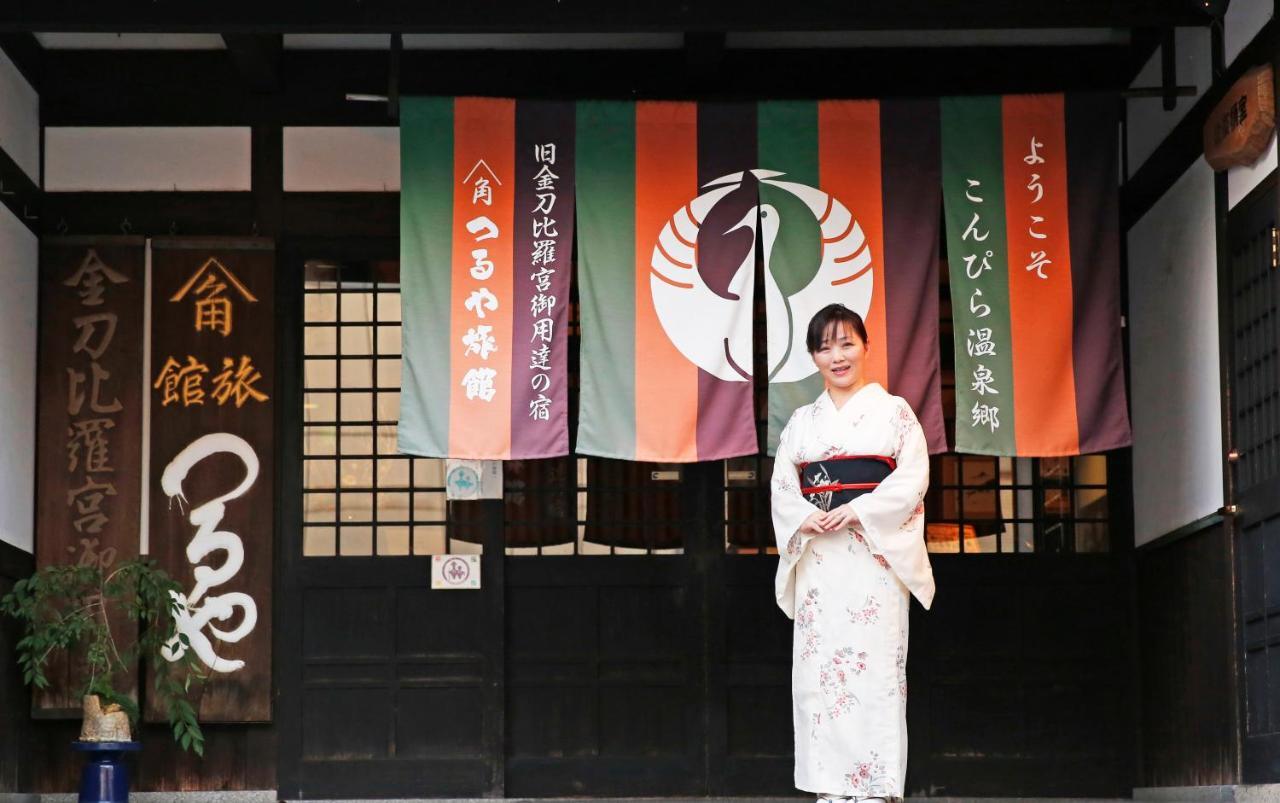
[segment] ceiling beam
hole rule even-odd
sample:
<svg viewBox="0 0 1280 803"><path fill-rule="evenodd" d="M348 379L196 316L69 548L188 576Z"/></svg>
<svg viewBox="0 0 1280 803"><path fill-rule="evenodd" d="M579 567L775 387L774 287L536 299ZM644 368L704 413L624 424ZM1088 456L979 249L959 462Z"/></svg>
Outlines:
<svg viewBox="0 0 1280 803"><path fill-rule="evenodd" d="M25 172L4 150L0 148L0 204L8 208L18 220L34 232L39 231L43 195L39 188Z"/></svg>
<svg viewBox="0 0 1280 803"><path fill-rule="evenodd" d="M713 42L701 44L709 51L701 55L696 40L692 54L674 51L403 51L399 74L399 95L488 95L554 99L613 98L744 100L831 97L883 97L1121 89L1129 83L1125 68L1131 58L1128 46L1059 47L1047 54L1043 48L913 48L750 51L716 50ZM247 93L227 55L219 51L49 51L49 74L56 77L41 95L45 125L245 125L254 123L255 109L265 109L282 125L391 125L386 104L346 102L347 93L388 94L388 53L384 51L284 51L280 81L289 88L266 106L244 103ZM691 66L706 70L691 81Z"/></svg>
<svg viewBox="0 0 1280 803"><path fill-rule="evenodd" d="M0 33L0 49L13 63L19 72L38 94L43 82L45 51L32 33Z"/></svg>
<svg viewBox="0 0 1280 803"><path fill-rule="evenodd" d="M1142 28L1131 31L1130 48L1131 57L1126 69L1127 77L1126 85L1131 85L1136 79L1147 63L1157 52L1161 44L1162 34L1160 30L1152 28Z"/></svg>
<svg viewBox="0 0 1280 803"><path fill-rule="evenodd" d="M281 63L283 54L283 36L279 34L237 34L223 33L223 38L227 52L246 86L250 91L258 93L272 93L280 90Z"/></svg>
<svg viewBox="0 0 1280 803"><path fill-rule="evenodd" d="M141 3L131 0L11 0L0 5L0 32L59 32L352 33L425 32L802 31L974 28L1157 27L1206 25L1211 18L1192 0L1074 0L1070 2L1029 2L1022 0L894 0L888 3L845 0L792 0L782 6L772 0L650 0L641 4L628 0L479 0L467 3L420 2L416 0L226 0L216 3L194 3L170 0Z"/></svg>

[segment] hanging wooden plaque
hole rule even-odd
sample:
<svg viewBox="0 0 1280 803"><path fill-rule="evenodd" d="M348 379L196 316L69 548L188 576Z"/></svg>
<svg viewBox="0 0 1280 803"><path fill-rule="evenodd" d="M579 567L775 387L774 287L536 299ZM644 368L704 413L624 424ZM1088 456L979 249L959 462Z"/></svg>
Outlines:
<svg viewBox="0 0 1280 803"><path fill-rule="evenodd" d="M201 722L259 722L271 719L272 637L272 552L274 525L274 247L270 240L166 239L152 241L152 288L150 386L149 553L186 588L184 630L207 678L198 688L196 707ZM148 718L162 719L164 713L152 700L148 705Z"/></svg>
<svg viewBox="0 0 1280 803"><path fill-rule="evenodd" d="M1270 64L1249 71L1236 82L1208 116L1203 129L1205 157L1216 172L1232 167L1253 164L1266 151L1275 129L1275 103L1273 73Z"/></svg>

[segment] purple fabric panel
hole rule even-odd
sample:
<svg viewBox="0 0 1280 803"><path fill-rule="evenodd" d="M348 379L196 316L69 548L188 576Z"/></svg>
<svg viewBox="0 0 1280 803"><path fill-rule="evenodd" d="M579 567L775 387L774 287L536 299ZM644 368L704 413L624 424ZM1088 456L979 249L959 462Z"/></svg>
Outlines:
<svg viewBox="0 0 1280 803"><path fill-rule="evenodd" d="M699 368L698 388L697 454L699 461L754 454L758 451L752 381L726 382ZM756 168L756 110L755 103L714 103L698 105L698 181L700 186L727 174ZM698 241L699 271L705 274L718 271L723 274L736 269L751 250L754 237L744 229L726 237L715 234L739 220L759 200L754 179L744 181L741 189L721 200L705 220ZM743 299L742 303L751 306L754 299ZM753 366L741 366L749 374Z"/></svg>
<svg viewBox="0 0 1280 803"><path fill-rule="evenodd" d="M1080 453L1093 453L1132 445L1126 398L1121 333L1118 190L1118 120L1120 100L1113 94L1067 94L1065 104L1068 169L1068 207L1074 319L1073 328L1074 373Z"/></svg>
<svg viewBox="0 0 1280 803"><path fill-rule="evenodd" d="M513 320L511 460L568 455L568 320L574 216L574 107L571 103L519 101L516 108L515 212ZM538 320L551 318L552 339L549 344L534 335ZM547 371L535 366L535 350L546 344L550 351ZM540 395L550 399L545 420L531 414ZM544 167L553 173L552 189L538 190L539 173ZM545 208L549 199L537 197L554 191L555 199L548 212ZM535 237L535 223L541 227L549 219L555 220ZM546 254L545 241L554 241L554 255ZM543 146L555 145L554 163ZM538 287L538 281L550 284L544 291ZM535 300L543 302L535 312ZM554 273L538 275L545 269Z"/></svg>
<svg viewBox="0 0 1280 803"><path fill-rule="evenodd" d="M880 106L884 251L882 271L886 313L889 391L907 400L920 420L931 454L947 451L941 392L938 272L941 214L941 180L939 111L936 99L882 101Z"/></svg>

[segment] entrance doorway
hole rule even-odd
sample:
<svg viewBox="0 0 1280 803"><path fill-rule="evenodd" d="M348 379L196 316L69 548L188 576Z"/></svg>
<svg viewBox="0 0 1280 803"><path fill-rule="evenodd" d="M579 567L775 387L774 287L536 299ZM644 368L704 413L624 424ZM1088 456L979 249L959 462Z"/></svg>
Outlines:
<svg viewBox="0 0 1280 803"><path fill-rule="evenodd" d="M347 797L712 796L792 794L791 625L773 603L775 554L768 510L768 457L685 465L647 464L579 457L506 463L503 500L445 502L442 461L405 457L394 451L399 399L400 311L396 243L286 252L287 275L301 277L283 295L280 365L298 366L281 391L282 517L278 692L280 797L290 800ZM932 612L912 609L908 794L960 795L1117 796L1132 788L1129 631L1124 545L1132 536L1111 526L1111 508L1128 492L1123 460L1110 455L1042 460L943 456L934 459L928 537L940 592ZM430 590L433 554L479 554L483 584L479 591Z"/></svg>

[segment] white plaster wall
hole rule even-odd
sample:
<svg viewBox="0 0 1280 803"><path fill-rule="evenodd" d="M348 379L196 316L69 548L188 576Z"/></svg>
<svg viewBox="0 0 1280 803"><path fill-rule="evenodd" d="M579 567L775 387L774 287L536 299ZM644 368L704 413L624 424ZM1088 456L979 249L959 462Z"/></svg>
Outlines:
<svg viewBox="0 0 1280 803"><path fill-rule="evenodd" d="M1272 16L1274 0L1231 0L1224 21L1224 54L1228 66L1238 57L1240 52L1256 35Z"/></svg>
<svg viewBox="0 0 1280 803"><path fill-rule="evenodd" d="M127 33L43 32L33 34L44 49L53 50L84 50L225 50L225 43L220 34Z"/></svg>
<svg viewBox="0 0 1280 803"><path fill-rule="evenodd" d="M40 155L39 98L37 93L21 74L8 56L0 51L0 146L36 185L40 183Z"/></svg>
<svg viewBox="0 0 1280 803"><path fill-rule="evenodd" d="M0 540L30 552L33 546L36 390L38 240L6 207L0 205L0 270L4 290L0 294L0 391L0 431L4 432L4 444L0 451Z"/></svg>
<svg viewBox="0 0 1280 803"><path fill-rule="evenodd" d="M1161 97L1127 99L1128 119L1128 165L1129 177L1134 174L1193 106L1200 96L1210 85L1212 78L1209 28L1180 28L1176 30L1176 73L1178 85L1195 85L1197 92L1196 97L1179 97L1173 111L1163 111ZM1136 87L1155 87L1161 85L1161 53L1158 48L1132 84Z"/></svg>
<svg viewBox="0 0 1280 803"><path fill-rule="evenodd" d="M400 131L398 127L285 127L283 131L283 186L285 191L398 191L400 187Z"/></svg>
<svg viewBox="0 0 1280 803"><path fill-rule="evenodd" d="M50 127L45 130L45 187L49 191L247 191L251 189L251 130L247 127Z"/></svg>
<svg viewBox="0 0 1280 803"><path fill-rule="evenodd" d="M1205 161L1199 159L1128 233L1130 370L1133 436L1135 541L1138 546L1216 511L1223 505L1213 173Z"/></svg>

